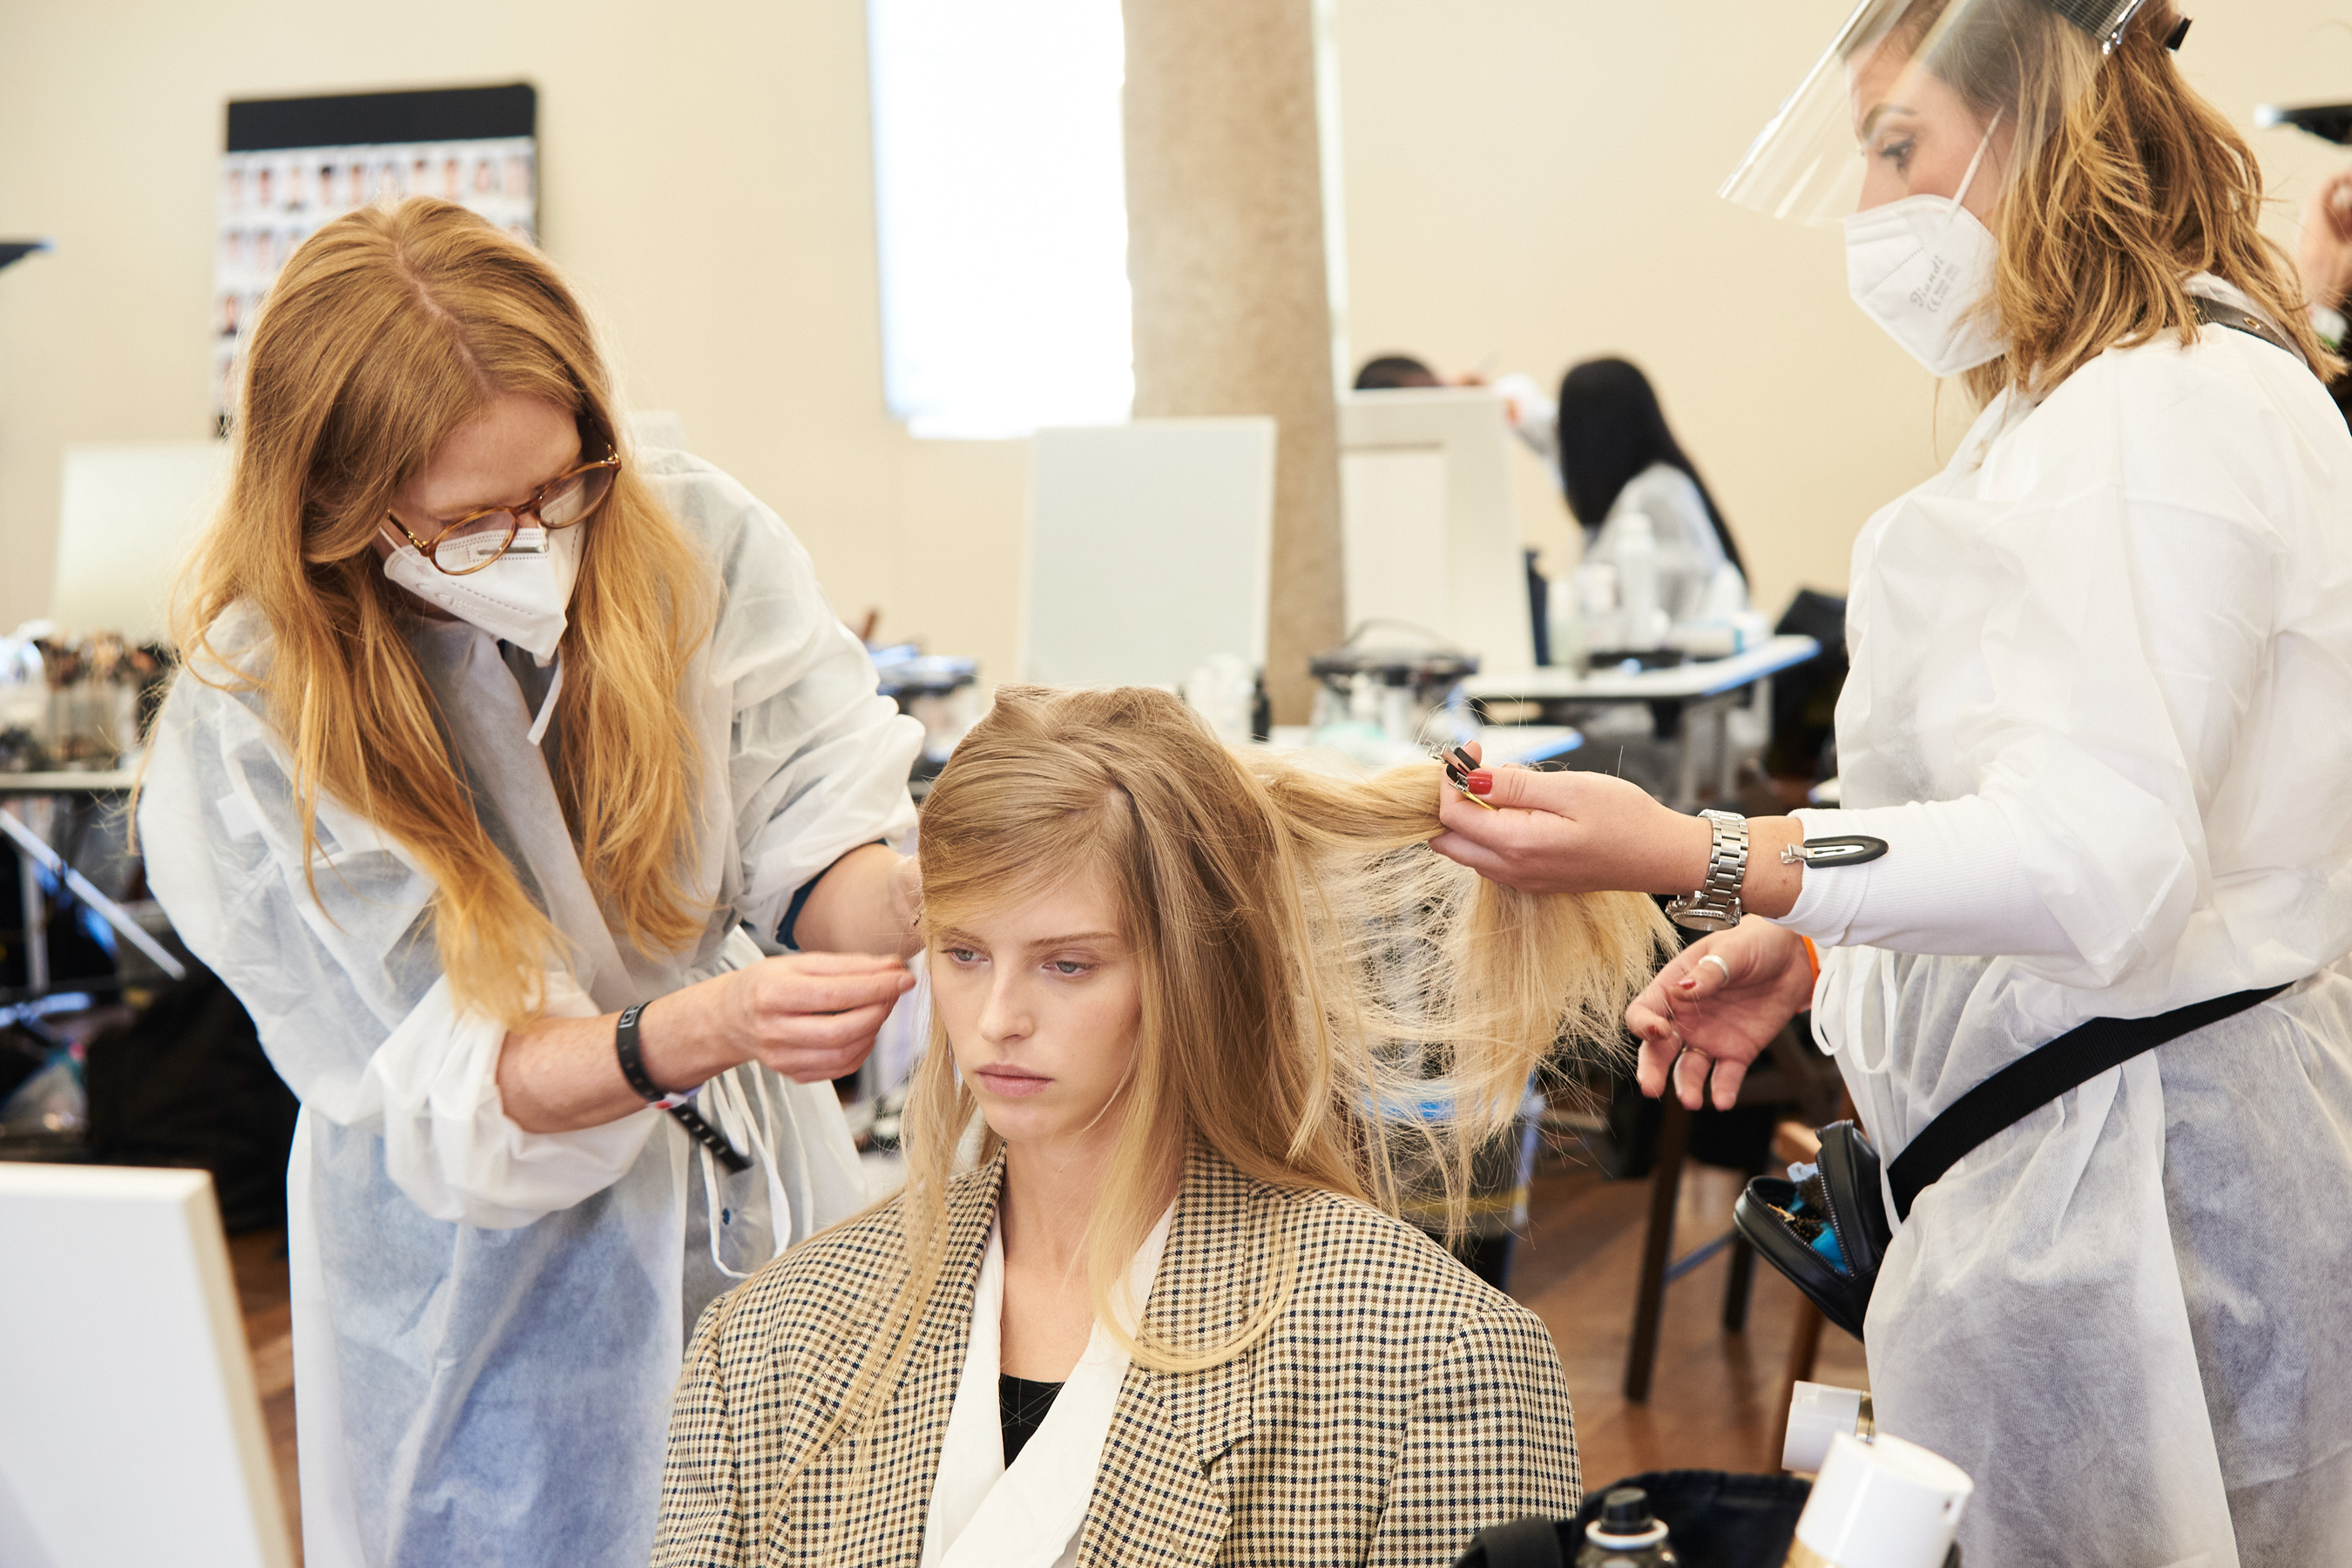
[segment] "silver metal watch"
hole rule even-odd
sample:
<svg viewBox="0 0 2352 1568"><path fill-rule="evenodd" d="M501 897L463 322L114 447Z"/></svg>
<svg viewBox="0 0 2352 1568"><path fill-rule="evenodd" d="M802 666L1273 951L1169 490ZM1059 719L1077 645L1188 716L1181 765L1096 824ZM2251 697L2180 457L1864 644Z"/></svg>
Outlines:
<svg viewBox="0 0 2352 1568"><path fill-rule="evenodd" d="M1688 930L1708 932L1728 929L1738 923L1744 913L1740 894L1749 856L1748 819L1737 814L1709 809L1698 814L1708 821L1714 832L1706 876L1697 890L1671 900L1664 908L1669 919Z"/></svg>

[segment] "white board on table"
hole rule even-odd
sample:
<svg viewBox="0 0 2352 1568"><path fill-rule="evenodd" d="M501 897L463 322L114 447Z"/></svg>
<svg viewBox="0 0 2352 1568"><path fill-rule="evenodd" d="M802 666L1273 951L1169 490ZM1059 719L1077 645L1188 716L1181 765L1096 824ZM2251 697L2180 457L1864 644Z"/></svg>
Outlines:
<svg viewBox="0 0 2352 1568"><path fill-rule="evenodd" d="M1513 496L1507 403L1499 395L1479 388L1412 388L1344 394L1339 403L1346 618L1350 632L1369 620L1397 620L1429 629L1479 657L1484 674L1520 674L1534 667L1534 640L1525 563Z"/></svg>
<svg viewBox="0 0 2352 1568"><path fill-rule="evenodd" d="M0 1163L0 1562L11 1568L287 1568L293 1561L210 1178L205 1172Z"/></svg>
<svg viewBox="0 0 2352 1568"><path fill-rule="evenodd" d="M50 619L70 637L115 630L133 643L168 641L169 595L175 574L226 493L229 467L228 443L208 440L189 442L78 445L65 448Z"/></svg>
<svg viewBox="0 0 2352 1568"><path fill-rule="evenodd" d="M1040 429L1034 440L1019 660L1020 679L1055 685L1178 685L1216 655L1235 655L1262 668L1266 651L1276 432L1273 418L1253 417L1139 420L1125 426Z"/></svg>

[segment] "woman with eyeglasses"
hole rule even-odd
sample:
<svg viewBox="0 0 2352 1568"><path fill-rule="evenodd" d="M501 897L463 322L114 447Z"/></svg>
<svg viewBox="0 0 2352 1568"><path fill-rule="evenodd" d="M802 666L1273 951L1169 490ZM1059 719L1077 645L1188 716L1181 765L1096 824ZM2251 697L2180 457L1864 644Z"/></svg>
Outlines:
<svg viewBox="0 0 2352 1568"><path fill-rule="evenodd" d="M905 783L921 733L888 702L783 523L726 475L685 455L626 448L603 359L574 294L544 258L459 207L423 197L327 224L291 258L252 331L229 497L197 551L177 607L184 667L156 727L138 817L152 884L187 946L236 992L303 1108L288 1178L305 1548L310 1564L642 1564L653 1543L665 1426L687 1329L729 1282L866 1202L831 1079L854 1068L911 978L913 868L884 845L914 821Z"/></svg>

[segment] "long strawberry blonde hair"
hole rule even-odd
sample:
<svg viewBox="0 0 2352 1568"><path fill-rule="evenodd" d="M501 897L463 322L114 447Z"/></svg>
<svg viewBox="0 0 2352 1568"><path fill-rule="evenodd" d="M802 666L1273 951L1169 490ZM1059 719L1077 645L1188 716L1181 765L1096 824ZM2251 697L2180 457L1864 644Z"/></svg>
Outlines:
<svg viewBox="0 0 2352 1568"><path fill-rule="evenodd" d="M484 828L436 721L435 700L402 629L407 611L372 546L393 500L456 432L504 395L541 399L573 415L587 461L618 450L625 460L600 512L587 523L566 633L551 775L589 882L609 915L644 952L675 952L701 934L709 909L690 881L700 761L680 688L714 615L713 573L693 543L628 465L607 371L579 300L544 257L459 205L420 198L360 210L324 225L288 259L247 343L228 496L186 570L173 609L184 678L261 695L268 721L289 755L308 865L322 795L368 821L413 854L435 885L430 915L442 965L460 1003L513 1025L541 1005L540 977L560 951L555 930Z"/></svg>
<svg viewBox="0 0 2352 1568"><path fill-rule="evenodd" d="M2265 199L2263 174L2252 151L2226 118L2186 83L2167 44L2180 20L2171 0L2146 0L2109 56L2046 0L1980 0L1957 26L1936 29L1948 6L1912 3L1879 47L1928 52L1919 63L1955 90L1984 123L2002 116L2029 156L2010 179L1989 223L2000 253L1988 311L2009 347L2006 354L1963 374L1963 384L1980 404L2005 389L2040 397L2108 348L2137 346L2169 331L2186 345L2200 331L2185 280L2196 272L2216 275L2247 295L2325 378L2343 368L2313 331L2291 258L2258 228ZM1877 39L1878 30L1864 26L1856 36Z"/></svg>
<svg viewBox="0 0 2352 1568"><path fill-rule="evenodd" d="M1087 874L1106 879L1139 966L1140 1023L1132 1077L1117 1104L1119 1137L1089 1233L1087 1267L1097 1313L1142 1363L1169 1371L1213 1364L1248 1349L1284 1310L1297 1258L1274 1258L1275 1284L1248 1321L1216 1344L1172 1344L1149 1325L1126 1335L1112 1304L1189 1149L1204 1148L1246 1176L1280 1187L1324 1189L1397 1213L1409 1193L1442 1192L1458 1225L1473 1151L1513 1124L1533 1075L1549 1059L1620 1051L1622 1006L1652 973L1668 931L1652 900L1634 893L1532 896L1498 885L1433 852L1441 772L1434 762L1402 766L1370 778L1334 775L1272 752L1229 751L1173 696L1144 689L1059 690L1012 686L961 743L925 804L920 839L925 930L952 930ZM860 1422L894 1381L945 1262L948 1187L971 1137L987 1158L997 1146L957 1073L943 1026L936 1025L903 1121L909 1173L897 1209L908 1269L838 1413L843 1423ZM1441 1121L1423 1119L1432 1101L1452 1108Z"/></svg>

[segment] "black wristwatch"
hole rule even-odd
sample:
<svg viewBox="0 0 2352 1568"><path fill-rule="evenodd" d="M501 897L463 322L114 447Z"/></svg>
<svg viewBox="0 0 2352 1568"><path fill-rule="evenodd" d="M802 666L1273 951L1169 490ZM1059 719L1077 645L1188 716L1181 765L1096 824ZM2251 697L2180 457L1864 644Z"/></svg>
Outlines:
<svg viewBox="0 0 2352 1568"><path fill-rule="evenodd" d="M740 1173L749 1169L751 1163L698 1113L685 1095L673 1095L656 1086L643 1064L638 1026L646 1004L640 1003L621 1011L616 1025L615 1049L619 1068L629 1086L650 1104L662 1107L732 1173Z"/></svg>

